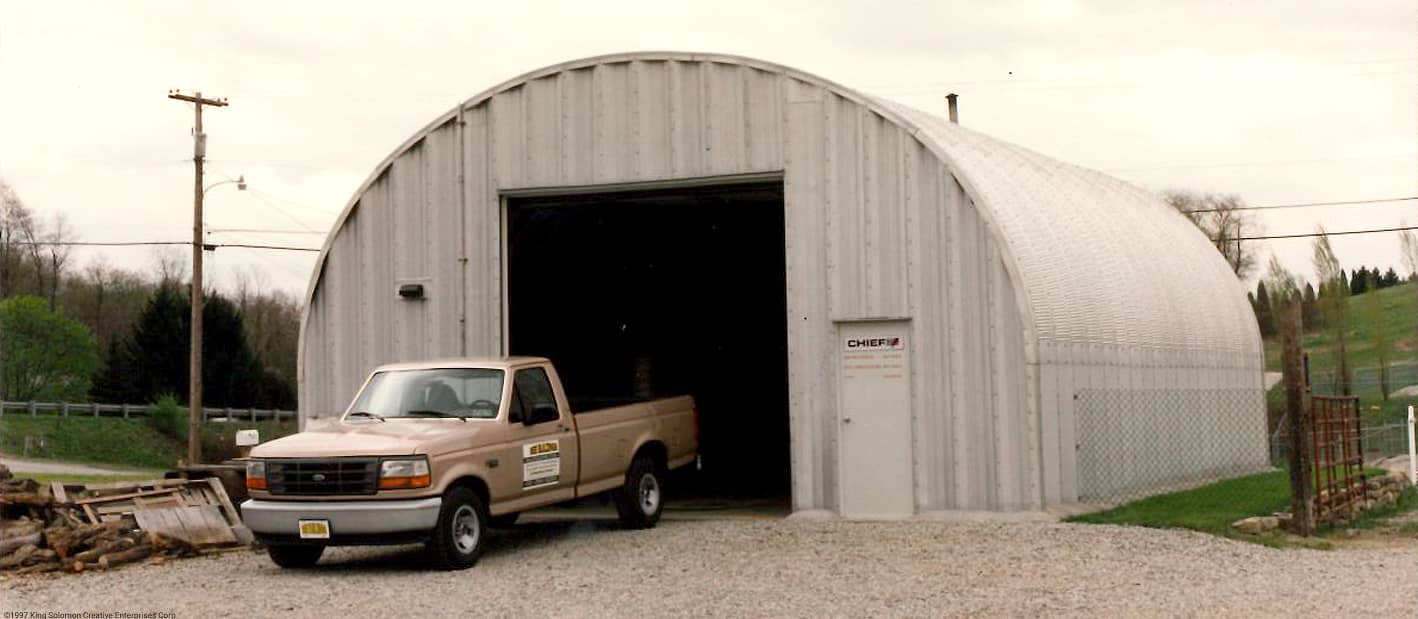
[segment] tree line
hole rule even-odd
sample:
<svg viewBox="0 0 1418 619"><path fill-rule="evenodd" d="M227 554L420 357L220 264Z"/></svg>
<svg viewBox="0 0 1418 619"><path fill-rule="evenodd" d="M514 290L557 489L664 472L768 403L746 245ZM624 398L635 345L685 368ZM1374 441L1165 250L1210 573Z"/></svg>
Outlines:
<svg viewBox="0 0 1418 619"><path fill-rule="evenodd" d="M186 401L189 381L190 305L186 252L172 249L155 252L150 272L115 267L100 255L81 266L74 264L71 243L76 233L60 213L44 217L27 206L9 185L0 180L0 399L116 403L150 403L167 394ZM265 289L259 272L244 272L226 295L209 289L204 295L203 372L204 406L292 409L296 404L296 349L300 312L299 302L289 294Z"/></svg>
<svg viewBox="0 0 1418 619"><path fill-rule="evenodd" d="M1303 327L1306 332L1327 331L1331 338L1334 371L1331 386L1336 394L1353 394L1352 368L1349 363L1348 330L1351 324L1349 297L1399 285L1406 280L1393 267L1382 270L1365 266L1345 271L1333 249L1322 226L1311 245L1316 285L1288 271L1273 254L1254 292L1248 294L1261 334L1267 338L1278 336L1284 308L1291 303L1300 303ZM1257 246L1239 241L1260 230L1244 200L1235 195L1170 190L1162 193L1162 199L1189 219L1208 237L1239 279L1246 280L1259 266ZM1388 332L1379 294L1364 295L1362 320L1370 325L1373 333L1381 395L1386 401L1389 397L1388 366L1396 339L1403 335ZM1409 274L1406 281L1418 282L1418 235L1409 229L1399 234L1401 262Z"/></svg>

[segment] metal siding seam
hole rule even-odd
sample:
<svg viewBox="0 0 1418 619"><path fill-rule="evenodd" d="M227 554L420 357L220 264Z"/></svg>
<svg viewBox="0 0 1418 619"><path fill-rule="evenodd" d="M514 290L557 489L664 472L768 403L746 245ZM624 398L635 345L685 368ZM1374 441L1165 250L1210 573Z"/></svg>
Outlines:
<svg viewBox="0 0 1418 619"><path fill-rule="evenodd" d="M626 102L629 113L628 125L630 138L628 151L630 155L629 168L629 174L622 177L641 179L648 178L642 166L640 115L641 111L640 74L643 67L636 61L631 61L627 66L627 82L629 95Z"/></svg>
<svg viewBox="0 0 1418 619"><path fill-rule="evenodd" d="M905 301L901 315L911 315L910 352L911 363L910 382L910 394L911 438L913 486L913 505L918 512L929 508L932 500L928 477L922 461L930 459L931 454L925 442L929 435L921 409L926 398L921 397L922 386L920 376L923 359L921 347L922 333L930 331L920 323L922 316L911 306L912 290L919 273L913 256L920 246L920 238L911 230L912 209L916 207L912 192L907 190L914 179L912 153L907 151L906 140L898 140L896 144L899 164L898 194L901 198L903 217L901 235L905 242L902 254L905 259ZM892 130L900 131L893 125Z"/></svg>
<svg viewBox="0 0 1418 619"><path fill-rule="evenodd" d="M836 169L840 147L836 138L839 120L836 94L825 93L822 104L823 122L823 176L822 209L824 225L821 241L826 268L823 280L826 303L826 313L828 317L836 315L838 306L835 298L840 288L837 284L837 253L839 244L836 238L840 205L836 199L838 188ZM824 504L836 505L836 467L837 450L835 421L837 413L836 398L837 388L836 347L837 329L835 324L829 322L826 326L828 344L820 350L821 386L820 399L814 402L816 409L820 411L818 422L824 440L818 465L821 472L821 490Z"/></svg>
<svg viewBox="0 0 1418 619"><path fill-rule="evenodd" d="M468 356L467 345L467 270L468 262L467 239L466 152L466 112L460 107L457 114L456 136L457 152L456 198L458 225L457 229L459 250L457 275L459 340L458 344L460 356Z"/></svg>
<svg viewBox="0 0 1418 619"><path fill-rule="evenodd" d="M993 510L1007 507L1007 480L1011 477L1007 473L1012 467L1005 442L1008 434L1008 421L1005 415L1005 396L1001 389L1003 369L1000 350L997 344L1000 338L999 311L999 298L994 266L998 250L990 240L986 239L987 252L981 266L985 294L984 309L988 326L986 336L987 348L985 361L989 370L987 379L990 397L990 425L989 446L992 454L986 461L993 495L990 506Z"/></svg>

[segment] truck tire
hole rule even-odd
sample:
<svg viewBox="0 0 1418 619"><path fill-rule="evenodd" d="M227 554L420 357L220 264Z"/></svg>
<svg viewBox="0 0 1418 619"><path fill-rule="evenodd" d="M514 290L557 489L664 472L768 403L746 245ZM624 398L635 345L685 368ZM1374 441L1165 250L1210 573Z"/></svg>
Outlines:
<svg viewBox="0 0 1418 619"><path fill-rule="evenodd" d="M456 487L444 494L442 506L433 537L428 544L437 565L443 569L454 570L466 569L475 564L485 546L488 519L486 506L480 496L470 488Z"/></svg>
<svg viewBox="0 0 1418 619"><path fill-rule="evenodd" d="M497 516L490 516L488 519L488 526L492 528L504 529L513 527L520 516L520 512L513 512Z"/></svg>
<svg viewBox="0 0 1418 619"><path fill-rule="evenodd" d="M634 460L626 476L625 484L614 492L614 502L622 525L628 528L649 528L654 526L660 518L663 508L663 475L659 467L652 458L642 455Z"/></svg>
<svg viewBox="0 0 1418 619"><path fill-rule="evenodd" d="M280 567L289 569L308 568L314 566L322 555L325 548L323 545L298 545L274 544L267 547L268 555L274 563Z"/></svg>

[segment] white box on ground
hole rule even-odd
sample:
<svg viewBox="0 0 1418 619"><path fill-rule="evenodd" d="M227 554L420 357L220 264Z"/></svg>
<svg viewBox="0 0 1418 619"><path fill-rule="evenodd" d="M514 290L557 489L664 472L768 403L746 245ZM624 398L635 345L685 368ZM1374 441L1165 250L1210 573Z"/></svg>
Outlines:
<svg viewBox="0 0 1418 619"><path fill-rule="evenodd" d="M235 435L235 444L240 447L247 447L259 444L259 431L255 429L247 429L245 430L238 430Z"/></svg>

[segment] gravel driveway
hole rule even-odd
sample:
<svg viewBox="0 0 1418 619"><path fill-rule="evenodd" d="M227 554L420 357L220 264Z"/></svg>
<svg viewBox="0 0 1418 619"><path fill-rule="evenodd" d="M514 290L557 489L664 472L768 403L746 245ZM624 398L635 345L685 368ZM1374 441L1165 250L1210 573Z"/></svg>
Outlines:
<svg viewBox="0 0 1418 619"><path fill-rule="evenodd" d="M245 552L52 579L9 579L1 584L0 608L35 612L175 612L178 618L212 616L611 616L716 615L741 616L1024 615L1155 616L1164 615L1413 617L1418 610L1418 549L1344 551L1276 550L1189 532L1048 523L862 523L766 520L668 521L649 531L623 531L603 522L532 523L490 537L488 552L476 568L461 572L425 571L416 548L341 549L328 554L314 571L281 571L262 554Z"/></svg>

